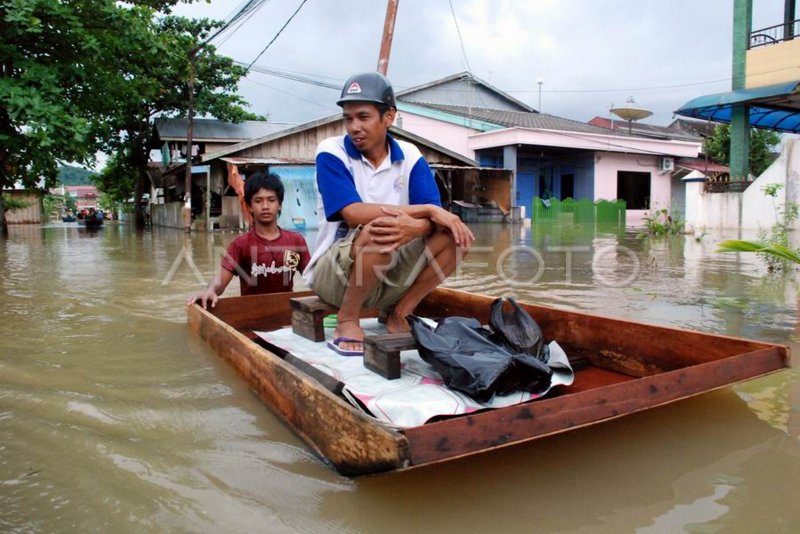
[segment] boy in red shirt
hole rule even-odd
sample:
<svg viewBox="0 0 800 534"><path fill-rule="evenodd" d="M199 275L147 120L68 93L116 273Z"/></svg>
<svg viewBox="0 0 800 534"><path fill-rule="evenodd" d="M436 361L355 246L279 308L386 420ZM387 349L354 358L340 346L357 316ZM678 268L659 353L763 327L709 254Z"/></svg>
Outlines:
<svg viewBox="0 0 800 534"><path fill-rule="evenodd" d="M245 185L245 200L253 215L254 225L247 233L236 238L229 246L223 259L221 272L213 279L204 291L191 295L187 302L188 306L198 301L205 307L209 304L214 308L219 298L235 275L239 275L241 295L250 295L293 291L294 273L303 271L309 262L310 257L305 239L300 233L281 229L277 223L284 197L284 187L278 175L258 172L247 179Z"/></svg>

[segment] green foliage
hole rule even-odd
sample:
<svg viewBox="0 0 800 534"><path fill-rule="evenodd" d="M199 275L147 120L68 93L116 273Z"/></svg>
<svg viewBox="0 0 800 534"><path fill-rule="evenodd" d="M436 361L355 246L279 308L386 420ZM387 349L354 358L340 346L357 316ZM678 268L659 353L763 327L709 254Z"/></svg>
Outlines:
<svg viewBox="0 0 800 534"><path fill-rule="evenodd" d="M643 218L645 225L644 235L660 236L682 234L684 231L685 221L672 217L669 213L669 209L663 208L647 214Z"/></svg>
<svg viewBox="0 0 800 534"><path fill-rule="evenodd" d="M718 252L754 252L760 254L766 254L800 265L800 254L783 245L743 240L726 240L719 244Z"/></svg>
<svg viewBox="0 0 800 534"><path fill-rule="evenodd" d="M795 203L787 202L782 210L777 206L776 201L779 191L784 188L784 184L775 183L766 185L761 189L766 195L772 197L773 206L776 216L776 222L769 229L759 228L757 236L760 242L768 244L769 248L756 252L766 263L770 271L782 270L786 265L788 259L780 254L774 254L773 247L789 250L791 231L800 214L800 207Z"/></svg>
<svg viewBox="0 0 800 534"><path fill-rule="evenodd" d="M121 203L130 202L133 196L138 173L138 169L134 165L135 158L128 154L128 147L121 147L120 152L112 156L106 166L99 174L94 177L94 182L103 196L113 203Z"/></svg>
<svg viewBox="0 0 800 534"><path fill-rule="evenodd" d="M190 19L168 16L157 20L152 28L153 44L159 53L143 52L132 67L131 75L137 89L116 102L118 110L116 128L121 134L110 141L104 149L113 155L104 171L94 180L100 190L106 193L116 202L125 202L136 196L136 186L146 181L145 172L153 139L152 120L157 116L184 116L188 115L189 71L192 57L195 71L194 106L196 116L210 115L219 119L234 122L262 118L244 110L245 101L236 94L238 81L246 73L245 69L234 64L232 59L217 54L213 45L199 46L221 23L207 19Z"/></svg>
<svg viewBox="0 0 800 534"><path fill-rule="evenodd" d="M75 185L92 185L92 177L95 173L89 170L83 168L70 165L65 165L58 168L58 182L64 185L74 186Z"/></svg>
<svg viewBox="0 0 800 534"><path fill-rule="evenodd" d="M771 272L782 270L790 263L800 264L800 251L791 249L790 244L790 235L795 223L800 216L800 206L788 201L783 209L779 208L776 203L776 199L784 184L774 183L763 186L762 190L766 196L772 197L777 222L768 229L758 228L758 241L736 240L726 241L720 244L718 251L723 252L754 252L767 264L767 268Z"/></svg>
<svg viewBox="0 0 800 534"><path fill-rule="evenodd" d="M754 128L750 128L750 146L749 157L751 174L758 176L773 162L772 149L780 143L780 137L775 131ZM716 126L714 134L706 139L704 143L704 151L709 157L726 165L730 165L730 125L721 124Z"/></svg>
<svg viewBox="0 0 800 534"><path fill-rule="evenodd" d="M770 183L762 186L762 191L765 195L773 198L773 199L777 198L778 194L783 188L785 184L777 183Z"/></svg>
<svg viewBox="0 0 800 534"><path fill-rule="evenodd" d="M67 210L71 210L73 213L77 213L77 205L75 199L69 193L62 195L52 194L48 194L43 197L44 216L50 216L54 214L60 215Z"/></svg>
<svg viewBox="0 0 800 534"><path fill-rule="evenodd" d="M237 83L245 71L229 58L217 55L213 46L197 47L220 23L206 19L192 20L170 16L170 10L179 0L0 0L0 119L0 189L19 181L29 188L44 178L46 188L54 186L62 163L92 164L97 150L117 155L115 162L127 169L136 169L136 180L143 181L152 130L151 122L154 116L185 116L187 108L189 61L190 51L196 50L195 106L198 116L211 115L224 120L237 121L255 117L243 109L245 103L236 93ZM128 186L126 173L113 172L124 181L114 186L118 189Z"/></svg>
<svg viewBox="0 0 800 534"><path fill-rule="evenodd" d="M31 202L19 199L11 198L7 198L4 200L5 210L7 211L11 211L19 209L24 209L29 207L33 204Z"/></svg>

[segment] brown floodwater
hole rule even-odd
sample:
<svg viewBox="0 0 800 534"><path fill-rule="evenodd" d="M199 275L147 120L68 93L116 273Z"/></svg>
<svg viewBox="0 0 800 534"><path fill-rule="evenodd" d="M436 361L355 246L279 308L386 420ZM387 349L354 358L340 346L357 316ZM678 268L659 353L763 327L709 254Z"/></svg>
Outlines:
<svg viewBox="0 0 800 534"><path fill-rule="evenodd" d="M144 531L261 532L800 532L800 373L797 367L657 409L545 439L405 473L352 480L339 476L323 463L250 392L244 382L201 341L189 334L185 322L184 298L212 275L232 234L185 236L180 230L156 229L138 235L130 227L110 225L94 233L68 224L48 227L13 227L0 248L0 532L140 532ZM448 286L587 312L788 344L798 353L798 287L794 275L769 274L756 256L714 252L722 235L639 240L634 234L555 227L535 231L520 226L476 225L477 247ZM226 295L239 294L234 283Z"/></svg>

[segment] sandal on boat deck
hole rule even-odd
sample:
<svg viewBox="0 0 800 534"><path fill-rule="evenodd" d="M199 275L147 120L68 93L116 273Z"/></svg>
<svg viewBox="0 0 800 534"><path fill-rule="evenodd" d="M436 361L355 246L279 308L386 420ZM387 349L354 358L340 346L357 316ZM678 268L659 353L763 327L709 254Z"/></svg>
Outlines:
<svg viewBox="0 0 800 534"><path fill-rule="evenodd" d="M354 356L364 356L364 350L345 350L339 347L339 344L343 342L361 343L363 348L364 340L341 336L327 342L327 346L332 350L339 354L339 355L351 357Z"/></svg>

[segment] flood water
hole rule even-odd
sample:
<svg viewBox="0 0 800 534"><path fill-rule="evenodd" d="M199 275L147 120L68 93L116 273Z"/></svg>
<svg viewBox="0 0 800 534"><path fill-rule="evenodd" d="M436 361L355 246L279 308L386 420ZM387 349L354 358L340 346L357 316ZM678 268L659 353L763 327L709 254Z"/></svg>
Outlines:
<svg viewBox="0 0 800 534"><path fill-rule="evenodd" d="M708 394L599 425L481 455L398 474L351 480L340 476L324 464L251 393L243 381L200 340L189 334L185 322L184 298L211 277L232 234L194 235L188 241L180 230L156 229L138 235L130 227L109 225L95 233L67 225L14 228L0 244L0 529L7 532L505 532L800 532L800 373L797 367ZM562 226L537 232L520 226L476 225L477 247L448 286L610 316L788 344L798 353L798 286L793 276L769 275L757 256L715 253L721 235L638 240L631 232L590 232ZM235 282L225 295L239 294Z"/></svg>

